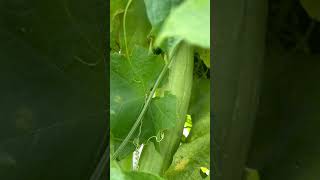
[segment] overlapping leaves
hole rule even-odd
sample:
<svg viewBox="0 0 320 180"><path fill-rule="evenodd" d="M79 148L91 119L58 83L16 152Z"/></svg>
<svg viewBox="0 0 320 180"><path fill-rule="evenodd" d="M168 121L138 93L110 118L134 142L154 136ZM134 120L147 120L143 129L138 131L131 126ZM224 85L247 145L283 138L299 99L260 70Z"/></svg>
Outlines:
<svg viewBox="0 0 320 180"><path fill-rule="evenodd" d="M138 1L133 1L128 10L125 23L126 27L126 33L123 30L123 17L128 0L115 0L119 5L114 7L112 15L116 16L120 15L118 19L113 21L113 39L111 47L120 53L111 53L111 84L110 97L111 132L115 148L117 148L118 143L125 138L141 111L146 99L164 64L164 62L161 57L148 54L148 49L149 45L148 38L150 34L157 38L160 32L161 49L170 54L176 44L182 40L205 49L210 48L210 26L209 20L210 0L168 0L154 1L150 0ZM208 130L210 117L209 116L209 91L206 85L210 85L209 80L201 81L195 83L194 96L191 102L190 112L194 120L194 131L191 129L191 138L188 143L180 147L167 174L168 179L197 179L201 178L199 171L200 166L205 166L209 168L210 135ZM162 130L174 127L176 119L176 100L174 96L166 92L163 96L157 97L153 99L144 118L143 118L140 137L140 143L145 143L148 138L157 134ZM157 144L147 143L141 156L139 172L129 172L132 157L128 156L120 161L120 169L117 162L113 160L111 168L111 179L157 179L158 177L147 173L162 174L160 167L152 166L150 159L160 162L163 157L157 153ZM128 50L130 52L125 52L124 35L126 34ZM131 153L133 149L126 148L120 156L125 157L124 152ZM200 56L202 60L208 60L201 51ZM183 166L178 166L182 159L182 162L189 161ZM139 129L138 129L130 141L134 138L138 136ZM209 67L209 61L205 64ZM206 94L202 90L208 90ZM119 45L118 49L113 47ZM176 169L177 166L181 168Z"/></svg>
<svg viewBox="0 0 320 180"><path fill-rule="evenodd" d="M129 59L123 55L116 53L111 54L111 73L110 84L111 88L110 93L110 100L111 132L114 138L120 140L125 138L136 120L145 102L145 100L154 84L164 64L163 60L159 56L149 55L147 50L141 47L136 46L133 50L133 52ZM165 93L164 97L155 98L151 103L149 108L143 120L140 140L144 141L151 136L156 135L159 131L173 127L175 122L176 112L176 107L175 98L172 94Z"/></svg>

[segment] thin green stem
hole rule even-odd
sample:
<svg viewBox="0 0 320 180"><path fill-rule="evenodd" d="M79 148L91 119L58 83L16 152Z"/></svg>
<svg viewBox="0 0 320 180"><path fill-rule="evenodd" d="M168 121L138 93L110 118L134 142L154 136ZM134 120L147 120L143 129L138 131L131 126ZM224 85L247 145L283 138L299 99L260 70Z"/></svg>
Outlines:
<svg viewBox="0 0 320 180"><path fill-rule="evenodd" d="M129 55L127 42L126 29L126 20L127 12L129 7L132 2L132 0L129 0L126 6L123 19L123 24L124 40L126 50L126 54L129 60Z"/></svg>

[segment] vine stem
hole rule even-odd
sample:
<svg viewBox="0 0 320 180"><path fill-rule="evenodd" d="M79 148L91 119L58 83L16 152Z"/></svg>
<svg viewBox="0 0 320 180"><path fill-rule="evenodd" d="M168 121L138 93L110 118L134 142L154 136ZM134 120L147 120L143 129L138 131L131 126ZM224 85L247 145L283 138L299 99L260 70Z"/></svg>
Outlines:
<svg viewBox="0 0 320 180"><path fill-rule="evenodd" d="M126 50L126 54L129 60L129 55L127 42L126 29L126 18L128 9L132 2L132 0L129 0L127 4L124 12L123 23L124 40Z"/></svg>
<svg viewBox="0 0 320 180"><path fill-rule="evenodd" d="M150 103L155 92L155 91L159 85L165 74L169 68L173 61L172 58L174 56L171 56L169 62L170 63L166 63L158 77L144 105L142 110L134 124L126 137L115 152L112 157L112 160L115 160L119 154L128 142L137 128L144 116L147 110ZM177 45L174 49L172 54L174 55L174 51L177 49Z"/></svg>

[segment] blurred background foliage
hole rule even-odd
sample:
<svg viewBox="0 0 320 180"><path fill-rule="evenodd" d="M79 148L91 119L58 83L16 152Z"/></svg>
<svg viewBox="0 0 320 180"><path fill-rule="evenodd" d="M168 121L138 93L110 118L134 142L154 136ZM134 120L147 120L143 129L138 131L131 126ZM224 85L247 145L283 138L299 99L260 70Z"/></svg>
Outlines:
<svg viewBox="0 0 320 180"><path fill-rule="evenodd" d="M249 0L237 1L216 1L214 9L216 19L215 25L214 59L214 71L213 76L215 89L213 93L214 105L214 153L216 170L215 178L221 180L236 180L243 179L245 166L259 171L261 180L287 180L318 179L320 175L320 144L318 140L320 136L319 130L320 126L320 84L317 80L320 76L320 29L319 14L320 10L319 1L313 0L271 0L258 2Z"/></svg>
<svg viewBox="0 0 320 180"><path fill-rule="evenodd" d="M320 76L320 27L319 18L320 6L319 1L305 0L298 1L284 0L279 1L273 0L269 0L268 28L266 42L267 46L266 53L266 57L264 63L260 102L252 140L251 148L249 153L248 166L259 169L262 180L287 180L317 179L320 175L320 144L318 140L320 136L319 130L320 128L320 84L318 80Z"/></svg>
<svg viewBox="0 0 320 180"><path fill-rule="evenodd" d="M67 179L87 180L98 162L107 141L106 101L107 95L105 89L107 84L106 69L104 62L106 43L107 32L106 15L107 2L102 0L84 1L79 2L72 0L45 1L1 0L0 5L0 79L1 85L0 92L1 96L0 105L0 179L7 180L29 180L44 179L48 180Z"/></svg>

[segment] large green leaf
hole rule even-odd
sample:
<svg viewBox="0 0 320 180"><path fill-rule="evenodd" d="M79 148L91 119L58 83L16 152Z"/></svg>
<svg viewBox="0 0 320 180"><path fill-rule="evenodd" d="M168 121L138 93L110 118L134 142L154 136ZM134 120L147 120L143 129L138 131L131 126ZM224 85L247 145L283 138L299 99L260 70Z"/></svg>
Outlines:
<svg viewBox="0 0 320 180"><path fill-rule="evenodd" d="M178 5L181 1L182 0L163 0L159 1L151 0L144 0L146 7L148 18L152 26L153 30L152 34L155 35L157 34L162 24L169 14L174 7Z"/></svg>
<svg viewBox="0 0 320 180"><path fill-rule="evenodd" d="M192 116L193 125L188 143L180 145L178 150L174 156L173 161L166 173L166 177L169 179L202 179L200 172L200 167L205 167L210 169L210 81L202 79L196 79L194 83L191 102L191 106L189 111L193 117ZM211 179L208 176L207 179Z"/></svg>
<svg viewBox="0 0 320 180"><path fill-rule="evenodd" d="M192 44L200 46L204 48L210 48L210 0L187 0L180 5L171 12L167 19L164 23L161 31L157 39L156 44L161 45L162 41L169 37L179 37L183 39Z"/></svg>
<svg viewBox="0 0 320 180"><path fill-rule="evenodd" d="M171 128L169 127L174 127L176 118L176 105L175 96L167 93L163 96L165 97L155 98L150 107L150 109L148 112L149 117L146 118L151 118L149 121L151 122L152 118L158 121L153 122L156 132L157 132L161 130Z"/></svg>
<svg viewBox="0 0 320 180"><path fill-rule="evenodd" d="M163 0L159 1L149 0L144 0L146 7L148 18L150 22L153 27L157 26L163 22L170 12L172 4L171 5L171 0Z"/></svg>
<svg viewBox="0 0 320 180"><path fill-rule="evenodd" d="M137 46L133 51L132 55L129 60L124 56L120 54L114 53L111 56L111 88L110 95L111 133L118 139L124 139L136 120L141 110L146 98L149 94L150 90L153 86L164 64L164 63L159 56L148 55L148 50ZM150 107L142 122L142 130L140 139L144 141L151 136L156 135L159 131L173 127L176 119L176 104L174 96L167 93L162 97L154 98L153 102L151 102Z"/></svg>

